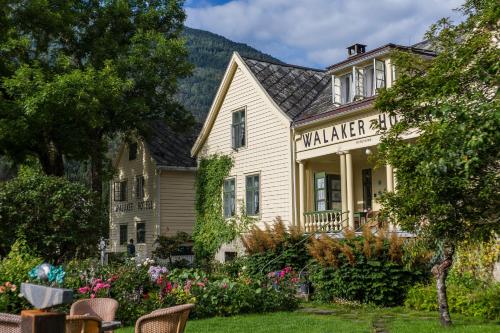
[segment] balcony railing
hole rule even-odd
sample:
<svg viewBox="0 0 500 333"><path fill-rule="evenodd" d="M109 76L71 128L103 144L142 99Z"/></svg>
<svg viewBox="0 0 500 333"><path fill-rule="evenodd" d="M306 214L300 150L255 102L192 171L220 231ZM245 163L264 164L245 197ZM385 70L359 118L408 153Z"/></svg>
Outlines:
<svg viewBox="0 0 500 333"><path fill-rule="evenodd" d="M309 212L304 213L304 226L306 232L312 232L321 231L326 232L337 231L341 231L343 226L343 221L347 219L347 214L339 210L327 210L323 211L319 211Z"/></svg>

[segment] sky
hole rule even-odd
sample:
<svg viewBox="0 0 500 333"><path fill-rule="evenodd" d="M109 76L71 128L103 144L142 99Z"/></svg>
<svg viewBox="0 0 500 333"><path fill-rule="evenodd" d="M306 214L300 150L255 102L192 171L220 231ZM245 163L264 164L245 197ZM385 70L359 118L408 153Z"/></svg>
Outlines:
<svg viewBox="0 0 500 333"><path fill-rule="evenodd" d="M456 22L461 20L461 14L453 10L459 7L465 0L186 0L185 5L187 15L186 26L206 30L223 36L233 41L245 43L261 51L288 63L317 68L324 68L347 57L347 47L356 43L366 44L368 51L388 43L410 45L421 41L429 26L442 17L449 17Z"/></svg>

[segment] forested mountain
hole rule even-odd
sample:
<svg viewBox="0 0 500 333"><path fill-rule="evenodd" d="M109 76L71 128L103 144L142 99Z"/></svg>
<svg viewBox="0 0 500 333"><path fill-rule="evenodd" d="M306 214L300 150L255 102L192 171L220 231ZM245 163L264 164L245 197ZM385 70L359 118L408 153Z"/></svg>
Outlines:
<svg viewBox="0 0 500 333"><path fill-rule="evenodd" d="M193 113L198 120L202 121L208 112L215 94L222 78L230 58L233 52L237 51L240 55L257 59L278 62L280 61L245 44L241 43L237 43L221 36L210 32L186 27L184 34L187 41L187 45L189 52L189 61L196 66L191 77L184 79L181 83L180 87L179 98L187 109Z"/></svg>

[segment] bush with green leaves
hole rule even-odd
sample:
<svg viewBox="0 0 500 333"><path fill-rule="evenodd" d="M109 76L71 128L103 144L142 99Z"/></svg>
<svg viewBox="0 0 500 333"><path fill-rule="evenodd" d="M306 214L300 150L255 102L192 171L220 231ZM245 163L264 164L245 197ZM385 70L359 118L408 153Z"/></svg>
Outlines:
<svg viewBox="0 0 500 333"><path fill-rule="evenodd" d="M8 255L0 261L0 312L18 313L23 309L29 308L29 305L25 299L19 296L20 286L22 282L26 282L28 279L28 272L42 262L42 259L33 254L25 240L19 238L12 246Z"/></svg>
<svg viewBox="0 0 500 333"><path fill-rule="evenodd" d="M23 238L34 252L49 262L56 263L68 258L81 257L94 253L100 236L95 221L97 215L91 192L82 185L71 182L63 178L44 175L39 169L22 167L17 177L0 185L0 217L2 224L2 229L0 233L0 255L8 253L10 248L17 238Z"/></svg>
<svg viewBox="0 0 500 333"><path fill-rule="evenodd" d="M408 288L417 283L428 279L426 263L416 263L410 268L405 265L402 260L405 249L403 241L394 234L390 237L386 237L385 233L380 230L375 236L367 227L362 237L356 237L354 233L346 232L346 239L335 239L325 235L317 239L313 238L308 247L309 252L314 259L314 264L309 265L309 276L314 292L313 296L315 300L327 302L337 299L341 299L385 306L402 305Z"/></svg>
<svg viewBox="0 0 500 333"><path fill-rule="evenodd" d="M482 284L483 283L470 284L472 283L465 284L449 279L447 289L448 303L450 308L450 312L460 314L467 316L496 320L500 320L500 283ZM437 294L435 286L431 284L419 284L409 289L404 305L407 307L416 310L438 311Z"/></svg>

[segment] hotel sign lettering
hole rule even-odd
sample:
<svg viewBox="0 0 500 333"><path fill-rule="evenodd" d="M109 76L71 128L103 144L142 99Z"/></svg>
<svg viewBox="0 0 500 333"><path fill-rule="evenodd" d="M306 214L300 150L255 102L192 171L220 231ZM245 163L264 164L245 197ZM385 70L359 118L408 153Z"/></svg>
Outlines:
<svg viewBox="0 0 500 333"><path fill-rule="evenodd" d="M145 210L152 210L153 208L153 201L141 201L136 203L136 208L134 204L135 203L128 202L130 203L119 203L114 205L114 212L131 212L136 210L140 211Z"/></svg>
<svg viewBox="0 0 500 333"><path fill-rule="evenodd" d="M381 113L362 118L354 119L341 123L336 124L305 133L301 135L301 139L298 143L298 150L306 150L330 145L352 140L355 140L379 134L379 129L373 125L379 124L381 129L385 130L395 125L398 121L397 116L391 116L387 114Z"/></svg>

